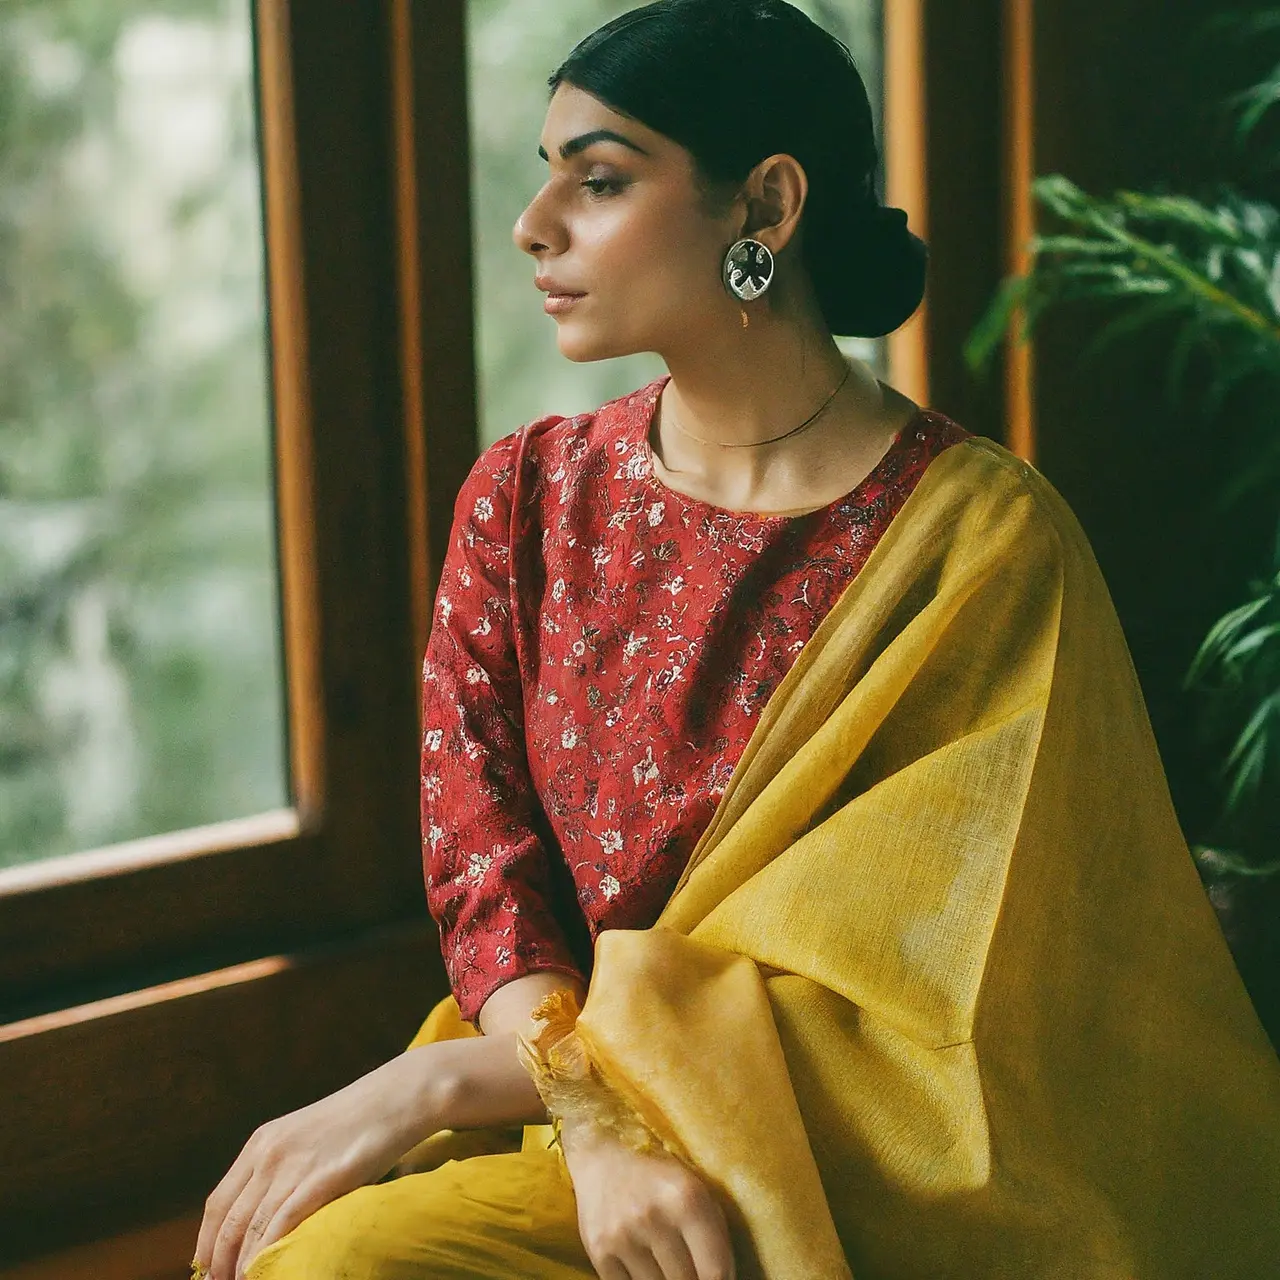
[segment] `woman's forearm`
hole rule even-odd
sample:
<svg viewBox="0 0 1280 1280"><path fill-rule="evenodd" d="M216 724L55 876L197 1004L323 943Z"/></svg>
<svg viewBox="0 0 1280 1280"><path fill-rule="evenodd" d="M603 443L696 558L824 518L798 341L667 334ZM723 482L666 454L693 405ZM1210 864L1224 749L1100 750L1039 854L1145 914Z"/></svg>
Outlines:
<svg viewBox="0 0 1280 1280"><path fill-rule="evenodd" d="M483 1033L480 1037L436 1042L408 1052L425 1054L422 1065L434 1080L433 1110L438 1113L437 1128L465 1129L547 1123L550 1117L517 1053L516 1032L531 1038L539 1028L529 1015L545 996L557 989L572 988L582 1002L586 989L578 978L559 972L540 972L517 978L496 990L479 1013L479 1025Z"/></svg>
<svg viewBox="0 0 1280 1280"><path fill-rule="evenodd" d="M436 1042L407 1052L423 1055L423 1067L435 1080L435 1099L433 1110L436 1127L459 1130L548 1123L549 1117L529 1075L517 1056L517 1034L513 1031L498 1035Z"/></svg>

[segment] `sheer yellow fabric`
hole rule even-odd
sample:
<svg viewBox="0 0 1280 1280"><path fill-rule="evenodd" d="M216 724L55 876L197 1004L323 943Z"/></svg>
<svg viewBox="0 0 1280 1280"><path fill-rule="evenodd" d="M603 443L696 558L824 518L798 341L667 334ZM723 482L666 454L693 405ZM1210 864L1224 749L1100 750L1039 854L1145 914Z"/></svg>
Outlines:
<svg viewBox="0 0 1280 1280"><path fill-rule="evenodd" d="M1280 1254L1280 1068L1242 989L1178 826L1130 657L1099 569L1073 515L1045 479L996 444L976 437L940 455L768 703L715 815L655 928L601 933L584 1010L551 999L544 1036L522 1049L552 1114L646 1129L719 1190L730 1216L742 1279L1034 1277L1251 1280L1271 1273ZM514 1251L499 1265L490 1240L467 1269L335 1272L366 1277L565 1275ZM526 1130L522 1152L460 1160L445 1170L519 1159L564 1176L557 1152ZM545 1196L527 1237L573 1226L572 1187L566 1197ZM388 1250L410 1215L389 1211L377 1224ZM252 1280L300 1280L307 1270L275 1267ZM458 1019L447 1000L433 1014L437 1035Z"/></svg>

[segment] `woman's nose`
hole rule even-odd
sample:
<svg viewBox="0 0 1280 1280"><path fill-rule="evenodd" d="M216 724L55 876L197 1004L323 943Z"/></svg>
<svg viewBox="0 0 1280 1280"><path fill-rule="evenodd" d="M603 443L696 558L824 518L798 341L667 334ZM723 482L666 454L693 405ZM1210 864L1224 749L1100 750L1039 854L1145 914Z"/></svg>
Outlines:
<svg viewBox="0 0 1280 1280"><path fill-rule="evenodd" d="M563 251L564 233L551 213L540 192L525 208L514 224L512 236L516 246L525 252L533 255L546 250Z"/></svg>

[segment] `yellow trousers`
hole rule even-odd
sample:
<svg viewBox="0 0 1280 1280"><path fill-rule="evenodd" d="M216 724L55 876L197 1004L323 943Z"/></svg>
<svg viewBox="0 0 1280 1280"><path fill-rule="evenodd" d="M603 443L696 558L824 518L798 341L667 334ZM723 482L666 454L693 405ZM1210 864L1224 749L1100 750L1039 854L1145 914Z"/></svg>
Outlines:
<svg viewBox="0 0 1280 1280"><path fill-rule="evenodd" d="M549 1147L550 1124L519 1129L465 1132L441 1131L408 1154L400 1167L425 1169L356 1190L330 1202L259 1254L248 1270L246 1280L476 1280L482 1278L534 1280L595 1280L596 1274L580 1241L572 1183L558 1147ZM410 1046L479 1034L459 1017L456 1002L449 996L437 1005Z"/></svg>

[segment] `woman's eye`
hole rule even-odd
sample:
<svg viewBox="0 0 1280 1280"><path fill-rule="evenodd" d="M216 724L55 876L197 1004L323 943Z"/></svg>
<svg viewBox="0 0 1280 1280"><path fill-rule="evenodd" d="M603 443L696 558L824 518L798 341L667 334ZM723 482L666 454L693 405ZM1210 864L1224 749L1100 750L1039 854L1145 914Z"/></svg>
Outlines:
<svg viewBox="0 0 1280 1280"><path fill-rule="evenodd" d="M586 188L595 196L603 196L618 189L619 185L615 180L597 177L584 180L581 185Z"/></svg>

